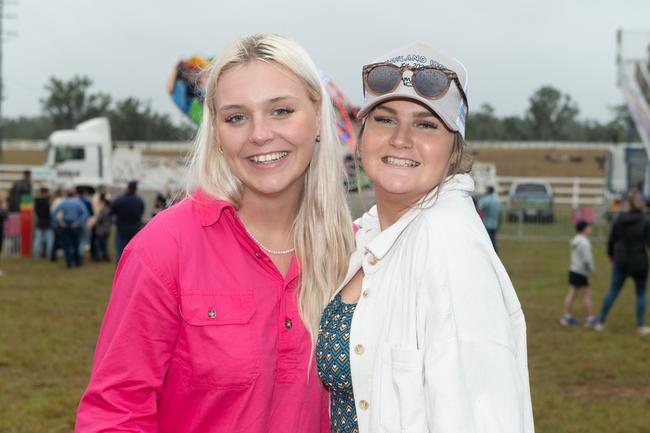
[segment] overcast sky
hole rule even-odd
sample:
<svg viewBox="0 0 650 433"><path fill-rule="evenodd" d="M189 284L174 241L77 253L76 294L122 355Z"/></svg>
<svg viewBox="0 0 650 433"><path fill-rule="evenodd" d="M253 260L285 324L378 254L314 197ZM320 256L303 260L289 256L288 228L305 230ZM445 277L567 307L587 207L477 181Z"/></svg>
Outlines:
<svg viewBox="0 0 650 433"><path fill-rule="evenodd" d="M229 1L173 0L15 0L18 4L5 6L5 13L18 16L4 21L4 29L19 33L4 42L3 61L5 98L3 113L8 117L39 114L44 85L50 76L68 79L78 73L94 79L94 90L110 93L115 100L131 96L150 102L155 110L181 118L165 90L165 82L177 60L195 54L213 56L235 37L261 31L278 32L295 39L307 49L319 67L327 73L356 104L361 100L360 67L387 50L418 40L460 59L469 70L469 93L470 111L487 102L494 106L498 115L522 115L527 107L529 96L541 86L549 84L572 96L579 106L582 118L605 120L610 119L609 106L622 103L623 99L616 83L616 32L618 28L649 31L639 37L650 39L650 0L427 0L423 1L351 0L316 1L312 0L235 0ZM640 48L639 58L646 55Z"/></svg>

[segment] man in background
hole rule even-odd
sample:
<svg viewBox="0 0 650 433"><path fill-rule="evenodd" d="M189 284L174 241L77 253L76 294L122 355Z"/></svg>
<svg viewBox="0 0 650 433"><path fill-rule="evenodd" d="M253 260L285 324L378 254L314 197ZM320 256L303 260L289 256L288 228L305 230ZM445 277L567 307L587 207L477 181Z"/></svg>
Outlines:
<svg viewBox="0 0 650 433"><path fill-rule="evenodd" d="M9 206L9 212L14 213L20 211L21 198L26 195L28 196L31 195L31 173L28 169L22 172L23 178L15 182L12 186L9 192L8 202Z"/></svg>
<svg viewBox="0 0 650 433"><path fill-rule="evenodd" d="M66 196L52 211L52 215L57 225L60 229L67 268L71 269L75 266L79 268L82 264L80 250L80 244L82 229L89 216L86 207L78 197L74 188L71 187L66 190Z"/></svg>
<svg viewBox="0 0 650 433"><path fill-rule="evenodd" d="M486 189L486 194L482 197L480 199L477 206L481 214L483 221L492 243L495 251L498 253L496 237L499 226L501 209L499 201L493 186L488 186Z"/></svg>
<svg viewBox="0 0 650 433"><path fill-rule="evenodd" d="M126 192L122 195L114 200L111 206L110 214L115 215L116 223L115 249L116 251L116 263L119 263L122 252L130 240L135 236L142 226L142 217L144 213L144 202L137 194L137 181L132 181L128 183Z"/></svg>

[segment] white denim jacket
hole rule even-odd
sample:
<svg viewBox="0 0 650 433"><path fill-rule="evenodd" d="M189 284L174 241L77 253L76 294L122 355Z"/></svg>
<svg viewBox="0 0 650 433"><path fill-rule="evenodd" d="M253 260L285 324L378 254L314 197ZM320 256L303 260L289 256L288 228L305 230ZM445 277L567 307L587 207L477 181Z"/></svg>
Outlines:
<svg viewBox="0 0 650 433"><path fill-rule="evenodd" d="M390 227L381 232L375 206L357 221L356 250L352 255L346 279L338 293L362 266L364 273L361 295L352 320L350 339L351 374L360 433L400 432L435 433L530 433L534 432L527 363L526 330L523 312L507 273L495 252L469 195L475 186L469 175L457 175L446 179L437 199L433 198L429 206L411 209Z"/></svg>

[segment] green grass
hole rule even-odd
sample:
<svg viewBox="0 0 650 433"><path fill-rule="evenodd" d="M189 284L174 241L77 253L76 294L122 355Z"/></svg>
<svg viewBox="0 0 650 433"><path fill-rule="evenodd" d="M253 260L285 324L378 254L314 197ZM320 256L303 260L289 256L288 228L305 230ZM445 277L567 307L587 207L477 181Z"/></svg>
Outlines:
<svg viewBox="0 0 650 433"><path fill-rule="evenodd" d="M26 259L3 259L0 264L6 275L0 278L0 432L69 432L73 429L75 409L82 391L86 385L96 338L108 297L114 267L112 263L89 264L85 267L68 271L61 259L56 263Z"/></svg>
<svg viewBox="0 0 650 433"><path fill-rule="evenodd" d="M610 313L606 331L600 333L582 328L563 329L558 323L566 290L566 270L568 263L568 242L538 242L511 241L502 243L503 258L515 285L526 314L528 326L529 368L537 433L572 433L586 432L601 433L635 433L650 432L650 339L637 336L635 332L633 287L629 280ZM597 313L609 283L610 270L604 247L603 243L593 245L598 270L591 278L594 308ZM574 313L581 314L580 305L576 303Z"/></svg>
<svg viewBox="0 0 650 433"><path fill-rule="evenodd" d="M566 288L568 242L546 242L502 241L500 245L502 256L516 287L525 310L528 323L529 364L537 433L650 433L650 339L636 336L634 326L634 299L632 285L628 283L610 314L607 330L601 333L580 328L566 329L558 324ZM113 265L89 263L85 268L67 271L61 261L55 264L27 259L3 259L0 264L6 275L0 278L0 433L69 432L73 429L76 406L87 381L96 337L110 290ZM598 272L591 278L594 289L594 305L597 310L607 288L610 272L602 244L595 244Z"/></svg>

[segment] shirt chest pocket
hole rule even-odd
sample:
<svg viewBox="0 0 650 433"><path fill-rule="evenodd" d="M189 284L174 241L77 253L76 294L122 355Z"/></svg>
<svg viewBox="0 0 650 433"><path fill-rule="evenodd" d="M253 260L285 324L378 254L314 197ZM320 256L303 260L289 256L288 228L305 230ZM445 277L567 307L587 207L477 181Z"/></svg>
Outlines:
<svg viewBox="0 0 650 433"><path fill-rule="evenodd" d="M386 433L396 433L423 432L427 431L423 365L423 352L416 349L403 349L394 347L387 350L382 365L380 389L381 409L380 416L382 427Z"/></svg>
<svg viewBox="0 0 650 433"><path fill-rule="evenodd" d="M194 386L202 385L213 388L240 389L251 386L260 373L259 346L254 329L255 304L252 292L237 293L219 293L183 295L181 299L181 314L185 323L182 331L183 335L179 339L179 352L183 354L182 369Z"/></svg>

